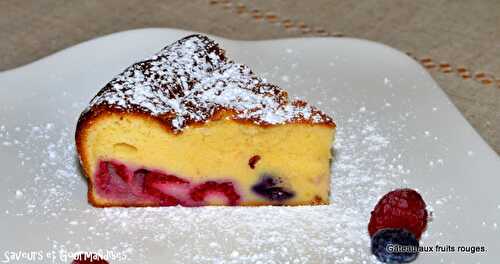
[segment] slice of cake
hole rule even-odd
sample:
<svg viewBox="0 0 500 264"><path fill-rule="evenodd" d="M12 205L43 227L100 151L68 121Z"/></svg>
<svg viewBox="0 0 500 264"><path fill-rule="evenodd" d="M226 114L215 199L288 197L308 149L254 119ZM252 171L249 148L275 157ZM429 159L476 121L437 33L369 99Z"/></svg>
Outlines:
<svg viewBox="0 0 500 264"><path fill-rule="evenodd" d="M81 115L77 125L76 136L77 149L84 172L88 180L88 200L95 206L168 206L175 205L192 206L215 205L304 205L329 203L331 147L334 139L335 123L326 114L302 101L290 101L286 92L254 75L248 67L232 62L225 57L225 52L216 43L204 36L193 34L162 49L158 54L132 65L106 85L93 99Z"/></svg>

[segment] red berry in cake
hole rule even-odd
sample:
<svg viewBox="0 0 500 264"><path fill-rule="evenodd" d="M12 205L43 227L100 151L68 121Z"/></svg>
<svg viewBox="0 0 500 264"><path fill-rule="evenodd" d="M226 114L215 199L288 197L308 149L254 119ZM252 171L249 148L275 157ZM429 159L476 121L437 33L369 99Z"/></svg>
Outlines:
<svg viewBox="0 0 500 264"><path fill-rule="evenodd" d="M124 182L128 182L129 180L129 175L127 167L123 164L122 164L115 162L109 162L111 171L111 173L115 174L121 178Z"/></svg>
<svg viewBox="0 0 500 264"><path fill-rule="evenodd" d="M130 182L130 186L132 193L133 193L137 196L141 196L143 194L144 190L144 180L145 176L149 173L149 171L145 169L138 169L133 172L133 174L132 178Z"/></svg>
<svg viewBox="0 0 500 264"><path fill-rule="evenodd" d="M75 257L71 264L109 264L108 262L96 254L92 253L83 253Z"/></svg>
<svg viewBox="0 0 500 264"><path fill-rule="evenodd" d="M258 155L255 155L253 156L249 159L248 164L251 169L255 169L257 162L262 158Z"/></svg>
<svg viewBox="0 0 500 264"><path fill-rule="evenodd" d="M189 184L189 181L185 180L173 175L169 175L157 172L150 172L148 175L147 179L153 179L155 183L164 184Z"/></svg>
<svg viewBox="0 0 500 264"><path fill-rule="evenodd" d="M129 188L127 183L128 175L126 166L124 165L109 161L100 161L95 181L98 189L106 193L113 192L119 194L125 194L129 193Z"/></svg>
<svg viewBox="0 0 500 264"><path fill-rule="evenodd" d="M98 166L98 170L97 170L95 178L95 182L98 188L99 189L103 190L107 190L110 180L109 169L108 171L108 166L107 162L103 162L101 161Z"/></svg>
<svg viewBox="0 0 500 264"><path fill-rule="evenodd" d="M218 195L222 195L226 198L229 205L236 205L240 199L240 195L236 191L232 183L230 182L221 182L221 183L213 181L208 181L194 187L190 192L190 196L192 200L196 202L200 202L204 201L207 196L213 194Z"/></svg>
<svg viewBox="0 0 500 264"><path fill-rule="evenodd" d="M371 216L368 228L369 233L371 237L379 230L385 228L396 228L405 229L413 233L418 240L425 229L427 225L428 213L426 209L426 205L420 194L414 190L410 189L398 189L388 193L381 198L371 213Z"/></svg>
<svg viewBox="0 0 500 264"><path fill-rule="evenodd" d="M159 199L159 204L163 206L177 205L182 203L179 199L182 194L182 188L176 187L179 185L186 185L185 191L187 194L187 188L190 183L186 180L182 179L173 175L169 175L158 172L143 170L145 169L141 169L141 173L136 173L137 181L141 180L138 176L142 174L143 192L156 198Z"/></svg>
<svg viewBox="0 0 500 264"><path fill-rule="evenodd" d="M152 196L158 200L158 204L162 206L172 206L179 205L180 201L175 197L171 195L165 193L156 188L149 186L145 187L145 189L144 189L147 194Z"/></svg>

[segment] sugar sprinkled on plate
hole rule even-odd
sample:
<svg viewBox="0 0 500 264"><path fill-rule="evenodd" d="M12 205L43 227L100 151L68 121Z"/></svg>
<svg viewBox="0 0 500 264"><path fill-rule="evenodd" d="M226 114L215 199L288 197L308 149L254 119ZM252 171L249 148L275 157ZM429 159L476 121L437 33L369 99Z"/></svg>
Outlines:
<svg viewBox="0 0 500 264"><path fill-rule="evenodd" d="M59 220L64 239L51 237L47 238L54 248L69 250L87 250L89 245L104 245L127 253L132 263L146 263L151 250L160 246L163 252L170 252L169 258L175 263L200 262L237 263L267 263L271 260L276 262L305 263L352 263L355 259L368 263L376 263L369 251L369 239L366 229L371 209L384 192L402 184L400 177L409 173L398 162L399 156L391 148L391 142L378 123L365 113L356 112L346 118L348 124L338 128L334 153L332 191L332 205L322 206L236 208L224 207L187 208L180 207L160 208L94 208L86 203L86 186L79 171L72 134L74 130L69 127L47 126L43 124L30 124L21 127L20 131L24 136L15 137L15 133L10 133L6 140L18 140L18 160L29 164L35 168L33 172L34 181L25 183L24 199L15 199L10 202L17 204L18 212L8 212L12 215L27 216L41 224Z"/></svg>

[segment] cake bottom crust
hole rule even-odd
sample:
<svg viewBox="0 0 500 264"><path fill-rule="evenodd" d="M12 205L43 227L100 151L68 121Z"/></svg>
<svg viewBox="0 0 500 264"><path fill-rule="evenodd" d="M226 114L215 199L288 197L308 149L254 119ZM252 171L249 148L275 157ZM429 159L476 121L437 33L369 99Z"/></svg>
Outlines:
<svg viewBox="0 0 500 264"><path fill-rule="evenodd" d="M328 203L318 196L310 201L291 203L286 203L285 199L279 199L279 191L276 195L277 199L270 201L242 200L236 183L229 179L218 180L214 179L199 183L193 183L188 180L156 170L150 170L143 168L133 168L117 161L100 161L93 183L88 179L89 188L88 195L89 202L96 207L144 207L175 206L179 205L188 207L205 206L209 205L213 206L222 205L237 206L290 205L324 205ZM281 197L290 198L285 196L281 190Z"/></svg>

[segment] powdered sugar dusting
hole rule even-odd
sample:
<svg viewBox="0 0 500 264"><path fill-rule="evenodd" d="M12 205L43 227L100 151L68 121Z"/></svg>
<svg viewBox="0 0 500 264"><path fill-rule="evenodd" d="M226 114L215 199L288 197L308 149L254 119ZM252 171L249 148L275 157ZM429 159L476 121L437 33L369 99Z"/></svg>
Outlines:
<svg viewBox="0 0 500 264"><path fill-rule="evenodd" d="M416 188L424 196L433 219L420 244L427 246L449 243L468 246L485 244L488 248L487 254L476 253L469 259L471 263L493 262L499 232L500 202L495 195L494 187L482 189L468 187L486 186L496 175L485 171L482 148L474 145L460 146L449 129L433 125L437 119L448 117L449 105L429 102L428 97L437 87L421 78L414 78L390 67L390 62L359 79L358 67L370 65L371 56L360 62L340 44L341 50L332 45L328 52L311 52L307 41L286 50L287 44L269 49L269 54L254 54L257 49L238 49L239 56L254 58L248 60L261 76L286 85L294 95L306 98L330 114L337 114L338 127L332 174L332 205L326 206L235 208L118 208L100 209L91 207L86 200L87 187L79 171L74 146L74 124L87 96L102 82L108 80L109 71L115 71L106 64L90 69L79 64L86 59L77 55L75 66L65 72L60 67L67 67L67 60L57 61L58 55L52 57L55 67L37 68L36 76L28 71L33 65L1 76L4 92L16 90L0 107L0 159L3 171L0 198L0 230L4 239L0 240L2 250L39 250L61 252L82 250L96 252L101 256L101 250L109 250L127 257L123 260L107 259L114 263L377 263L370 253L367 226L370 211L382 195L396 187ZM467 259L466 254L421 254L419 261L449 263ZM18 263L71 263L69 258L46 261L18 261ZM36 78L38 86L26 78L42 75L48 78ZM393 85L384 84L386 75ZM109 52L96 50L96 54L103 55ZM18 81L9 80L6 76L17 77ZM17 95L18 91L26 91L22 97ZM75 76L75 71L88 74ZM268 60L261 57L276 55ZM377 75L379 69L387 72ZM488 196L494 200L481 199Z"/></svg>
<svg viewBox="0 0 500 264"><path fill-rule="evenodd" d="M237 119L250 120L258 124L281 124L301 120L317 123L333 123L332 119L313 107L302 101L289 102L286 92L258 77L246 66L229 61L217 44L204 36L198 35L193 35L167 46L155 55L145 60L132 65L106 85L91 102L90 107L84 113L98 106L108 107L125 111L138 111L161 117L176 131L181 130L190 123L207 121L219 110L224 109L236 112L232 118Z"/></svg>
<svg viewBox="0 0 500 264"><path fill-rule="evenodd" d="M117 263L148 263L152 255L163 254L159 259L168 259L175 263L355 263L377 263L369 251L369 238L366 230L370 212L379 197L388 190L401 185L400 176L408 173L389 152L390 139L382 133L377 122L361 113L355 113L346 119L348 124L338 128L333 166L332 187L332 205L326 206L236 208L222 207L188 208L179 207L163 208L113 208L99 209L91 207L86 201L86 186L81 179L70 128L43 124L32 124L19 130L24 136L3 138L8 142L18 141L19 161L33 167L34 183L27 182L24 189L11 189L11 202L20 210L3 213L17 217L28 217L39 223L49 223L59 221L58 226L60 237L46 237L53 249L70 251L107 249L121 252L128 257ZM18 190L24 194L18 196Z"/></svg>

